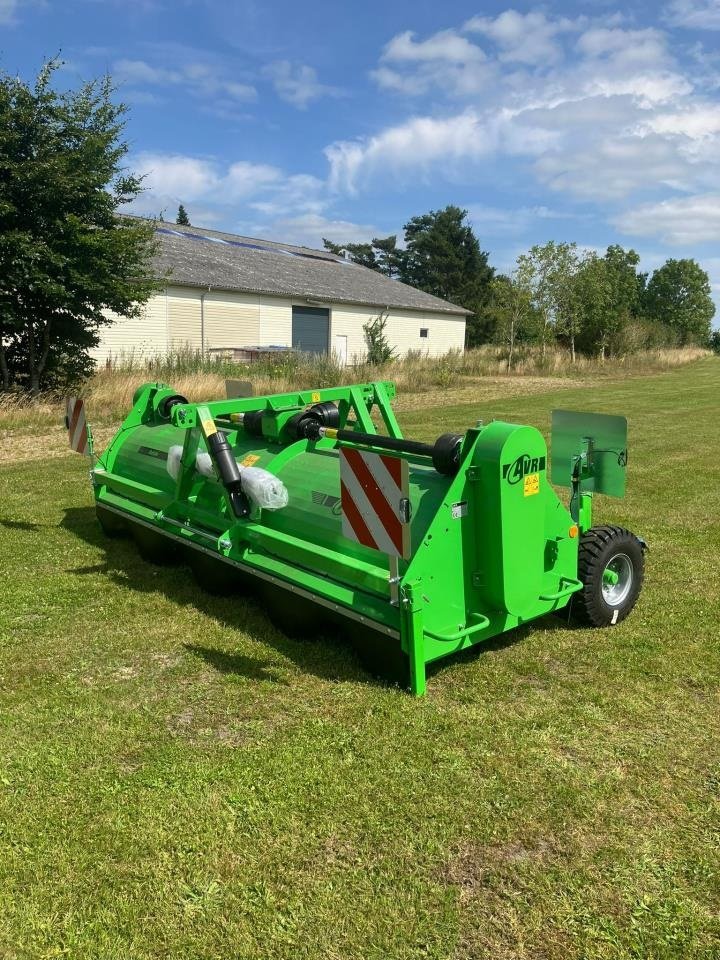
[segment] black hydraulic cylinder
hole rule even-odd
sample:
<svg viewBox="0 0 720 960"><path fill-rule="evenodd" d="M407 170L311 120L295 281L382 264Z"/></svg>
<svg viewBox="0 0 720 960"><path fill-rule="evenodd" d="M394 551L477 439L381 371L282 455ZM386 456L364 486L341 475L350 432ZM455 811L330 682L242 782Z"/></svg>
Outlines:
<svg viewBox="0 0 720 960"><path fill-rule="evenodd" d="M241 476L238 466L226 437L223 433L216 431L206 437L209 452L216 466L222 482L227 490L234 513L239 517L246 517L249 513L249 507L247 499L242 491Z"/></svg>

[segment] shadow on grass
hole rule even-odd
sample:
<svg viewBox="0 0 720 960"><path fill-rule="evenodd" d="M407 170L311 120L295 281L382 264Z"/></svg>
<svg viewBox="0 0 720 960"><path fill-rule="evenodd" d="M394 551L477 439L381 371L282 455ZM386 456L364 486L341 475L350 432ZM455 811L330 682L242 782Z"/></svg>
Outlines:
<svg viewBox="0 0 720 960"><path fill-rule="evenodd" d="M326 680L350 680L367 683L373 680L362 669L348 644L344 643L343 629L324 624L313 633L313 640L295 639L275 627L264 612L272 606L262 586L257 596L238 582L238 591L229 596L218 597L207 593L196 583L190 570L182 562L171 566L150 564L141 558L131 537L107 539L98 523L93 506L66 509L61 526L88 544L104 551L103 561L67 570L79 576L105 576L114 583L127 589L149 594L161 593L179 606L189 607L215 620L230 631L239 631L258 643L272 646L304 671ZM186 649L221 673L286 683L273 669L273 665L238 653L201 645L198 635L187 637Z"/></svg>
<svg viewBox="0 0 720 960"><path fill-rule="evenodd" d="M42 525L30 522L14 520L0 517L0 526L6 527L7 529L28 532L38 532L42 527Z"/></svg>
<svg viewBox="0 0 720 960"><path fill-rule="evenodd" d="M288 681L278 675L273 664L261 661L236 652L232 653L215 648L207 647L195 644L186 643L184 647L191 654L201 659L219 673L240 676L250 679L275 682L288 685Z"/></svg>
<svg viewBox="0 0 720 960"><path fill-rule="evenodd" d="M105 551L104 561L68 571L79 576L104 575L120 586L145 593L161 593L180 606L191 607L232 630L237 630L262 644L269 644L304 671L325 680L351 680L355 682L407 685L407 661L397 642L370 629L358 632L353 621L342 619L334 623L324 620L309 628L300 601L295 597L280 598L277 589L258 581L256 590L247 588L248 577L239 579L237 592L219 598L203 591L179 556L177 565L161 566L147 563L140 556L131 537L108 539L100 528L93 507L67 509L61 526L89 544ZM288 683L273 670L272 665L239 653L205 646L196 642L186 642L185 648L220 673L279 683ZM450 663L468 662L480 655L488 655L521 641L531 630L533 625L526 625L428 665L428 677L432 677ZM562 629L567 625L560 619L549 615L541 621L545 629ZM282 614L282 629L272 625L273 612ZM296 613L297 631L284 626ZM306 607L315 610L318 622L321 609L305 600ZM285 632L300 632L305 638L297 640Z"/></svg>

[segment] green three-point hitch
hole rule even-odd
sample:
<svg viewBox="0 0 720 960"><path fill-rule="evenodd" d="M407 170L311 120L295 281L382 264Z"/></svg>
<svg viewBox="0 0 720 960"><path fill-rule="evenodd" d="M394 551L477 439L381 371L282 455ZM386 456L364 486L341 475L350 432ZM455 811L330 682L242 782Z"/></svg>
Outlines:
<svg viewBox="0 0 720 960"><path fill-rule="evenodd" d="M475 425L463 435L445 434L431 444L404 439L391 406L395 386L385 382L195 404L158 382L140 386L126 420L92 470L98 518L108 536L132 533L143 556L156 562L186 561L204 587L216 593L254 588L274 620L287 631L323 632L330 629L351 639L368 667L422 695L426 686L426 665L549 613L565 610L592 627L617 624L634 608L643 580L645 542L620 526L592 526L592 494L624 495L628 431L624 418L558 411L553 415L552 482L571 488L568 509L551 486L546 442L534 427L497 421Z"/></svg>

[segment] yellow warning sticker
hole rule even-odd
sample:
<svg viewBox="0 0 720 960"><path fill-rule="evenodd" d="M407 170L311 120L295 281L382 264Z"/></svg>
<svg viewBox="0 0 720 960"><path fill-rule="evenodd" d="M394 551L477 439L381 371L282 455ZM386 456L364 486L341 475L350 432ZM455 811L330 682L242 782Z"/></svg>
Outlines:
<svg viewBox="0 0 720 960"><path fill-rule="evenodd" d="M540 477L539 473L535 473L529 474L524 478L524 496L526 497L535 495L539 493L540 485Z"/></svg>
<svg viewBox="0 0 720 960"><path fill-rule="evenodd" d="M240 462L243 467L251 467L261 458L257 455L249 454Z"/></svg>
<svg viewBox="0 0 720 960"><path fill-rule="evenodd" d="M318 392L313 392L311 395L311 402L316 403L320 402L321 398L321 394Z"/></svg>
<svg viewBox="0 0 720 960"><path fill-rule="evenodd" d="M216 433L217 429L213 420L212 419L208 419L204 421L203 420L202 425L203 432L207 438L208 437Z"/></svg>

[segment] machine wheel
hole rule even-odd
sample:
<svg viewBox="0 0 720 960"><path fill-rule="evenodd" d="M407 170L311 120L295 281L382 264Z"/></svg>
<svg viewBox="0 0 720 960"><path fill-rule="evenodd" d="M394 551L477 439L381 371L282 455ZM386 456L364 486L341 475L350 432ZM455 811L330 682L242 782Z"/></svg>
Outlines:
<svg viewBox="0 0 720 960"><path fill-rule="evenodd" d="M281 590L269 584L263 584L260 591L264 609L274 626L287 636L297 640L316 640L323 631L325 623L321 608L306 598L295 595L289 591Z"/></svg>
<svg viewBox="0 0 720 960"><path fill-rule="evenodd" d="M597 627L615 625L624 619L634 607L640 592L644 576L644 545L637 537L625 528L607 525L592 528L583 535L579 545L578 576L583 584L583 589L574 594L572 612L579 621Z"/></svg>
<svg viewBox="0 0 720 960"><path fill-rule="evenodd" d="M150 528L134 523L132 527L132 533L139 553L143 560L150 563L163 566L173 566L181 564L185 559L183 546L170 538Z"/></svg>
<svg viewBox="0 0 720 960"><path fill-rule="evenodd" d="M100 526L105 536L114 539L128 536L128 529L126 521L116 513L98 504L96 506L96 515Z"/></svg>
<svg viewBox="0 0 720 960"><path fill-rule="evenodd" d="M189 549L187 560L197 584L206 592L215 596L229 596L242 591L244 584L243 574L229 564L205 553L194 549Z"/></svg>

